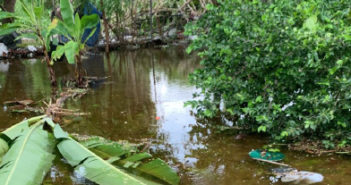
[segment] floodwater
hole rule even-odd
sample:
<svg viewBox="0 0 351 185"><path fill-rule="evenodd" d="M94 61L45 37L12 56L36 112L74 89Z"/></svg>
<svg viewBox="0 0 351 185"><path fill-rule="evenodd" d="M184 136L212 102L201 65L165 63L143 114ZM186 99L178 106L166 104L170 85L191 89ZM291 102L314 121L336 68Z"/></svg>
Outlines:
<svg viewBox="0 0 351 185"><path fill-rule="evenodd" d="M250 159L247 154L252 149L260 148L268 142L261 136L244 136L238 140L235 134L217 131L223 126L232 124L224 120L201 120L197 119L191 109L184 106L184 102L192 99L192 94L198 90L188 83L188 75L199 67L199 59L194 55L187 55L182 47L173 47L165 49L144 49L132 51L119 51L112 53L109 61L102 55L92 55L85 59L84 64L88 76L110 76L104 83L96 83L91 91L79 101L69 101L66 106L72 108L91 113L88 117L65 118L62 122L64 129L70 132L85 135L97 135L113 140L125 140L136 143L141 142L151 142L150 152L169 163L181 175L181 184L222 185L242 185L275 184L279 185L284 183L270 181L270 170L273 166L259 163ZM0 61L0 101L30 99L38 101L47 99L51 94L45 66L39 60L5 61ZM351 158L347 156L332 155L320 157L283 150L286 155L284 162L300 170L316 172L324 175L324 181L317 184L342 185L349 185L351 181ZM93 184L78 176L60 159L56 159L54 165L45 180L44 184L66 185L77 184ZM4 129L28 116L24 115L11 113L4 105L0 112L1 128ZM55 63L55 68L59 80L66 79L74 72L74 68L66 63Z"/></svg>

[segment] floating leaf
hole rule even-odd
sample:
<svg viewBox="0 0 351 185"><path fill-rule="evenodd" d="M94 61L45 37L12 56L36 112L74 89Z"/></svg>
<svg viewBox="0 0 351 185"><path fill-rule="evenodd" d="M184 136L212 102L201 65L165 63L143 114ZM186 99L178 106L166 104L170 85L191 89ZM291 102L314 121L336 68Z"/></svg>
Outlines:
<svg viewBox="0 0 351 185"><path fill-rule="evenodd" d="M251 151L249 154L250 157L254 159L259 159L273 161L279 161L284 159L285 158L284 154L283 154L279 152L271 152L265 151L258 149Z"/></svg>

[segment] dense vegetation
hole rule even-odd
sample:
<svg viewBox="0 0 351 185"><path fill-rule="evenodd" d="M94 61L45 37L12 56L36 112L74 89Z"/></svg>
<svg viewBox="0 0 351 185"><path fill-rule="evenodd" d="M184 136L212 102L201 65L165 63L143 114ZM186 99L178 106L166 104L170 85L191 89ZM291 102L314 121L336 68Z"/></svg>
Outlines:
<svg viewBox="0 0 351 185"><path fill-rule="evenodd" d="M236 125L244 127L254 132L267 132L273 139L281 141L297 141L305 137L323 139L323 144L327 147L345 146L351 142L351 116L350 112L351 104L351 52L351 1L345 0L314 0L302 1L292 0L269 1L222 0L219 6L209 5L206 13L195 23L187 26L187 35L195 35L199 37L189 46L188 51L199 51L199 55L203 58L201 63L203 67L192 74L191 81L203 90L195 96L204 97L200 100L188 102L203 115L211 117L216 116L219 111L224 111L234 120Z"/></svg>

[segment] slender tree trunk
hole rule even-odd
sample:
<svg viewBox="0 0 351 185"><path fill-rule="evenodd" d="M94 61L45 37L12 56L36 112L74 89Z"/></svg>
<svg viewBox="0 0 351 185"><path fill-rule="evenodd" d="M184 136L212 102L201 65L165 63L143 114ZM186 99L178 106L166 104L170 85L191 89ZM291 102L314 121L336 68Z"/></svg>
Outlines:
<svg viewBox="0 0 351 185"><path fill-rule="evenodd" d="M108 56L109 53L109 49L110 41L109 32L108 23L106 18L106 14L105 13L103 0L100 0L100 4L102 9L102 16L104 24L104 29L106 42L105 51Z"/></svg>
<svg viewBox="0 0 351 185"><path fill-rule="evenodd" d="M150 0L150 13L149 11L150 15L150 32L151 42L153 39L153 27L152 14L153 14L152 11L152 0Z"/></svg>
<svg viewBox="0 0 351 185"><path fill-rule="evenodd" d="M17 0L5 0L5 2L3 6L4 10L5 11L10 12L14 12L16 1ZM5 19L1 22L4 23L8 23L12 21L12 19Z"/></svg>

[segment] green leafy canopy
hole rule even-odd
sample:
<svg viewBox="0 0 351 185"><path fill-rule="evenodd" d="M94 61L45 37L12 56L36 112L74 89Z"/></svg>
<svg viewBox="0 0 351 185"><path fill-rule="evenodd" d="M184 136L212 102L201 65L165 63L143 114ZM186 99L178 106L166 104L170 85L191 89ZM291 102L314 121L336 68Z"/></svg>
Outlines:
<svg viewBox="0 0 351 185"><path fill-rule="evenodd" d="M281 141L287 141L298 140L306 136L335 142L350 143L351 119L351 77L351 15L350 11L351 1L326 0L293 1L289 0L269 1L221 0L219 6L207 6L208 10L197 22L187 25L186 34L198 36L187 49L188 52L197 51L202 58L202 68L194 72L190 78L192 83L202 90L200 95L204 98L198 101L192 101L187 103L198 109L199 113L206 116L215 116L220 104L224 105L223 111L234 120L236 125L245 127L256 132L265 132L275 139Z"/></svg>
<svg viewBox="0 0 351 185"><path fill-rule="evenodd" d="M95 33L95 27L99 22L99 16L95 14L91 15L86 15L80 18L77 12L74 16L73 7L69 0L61 0L60 3L61 10L62 20L58 20L57 32L69 39L70 41L63 46L59 46L56 51L53 52L52 55L53 60L58 60L64 53L67 59L70 64L74 64L76 61L76 56L80 56L82 50L84 50L86 41ZM82 41L83 34L86 29L93 29L90 34L86 39Z"/></svg>

